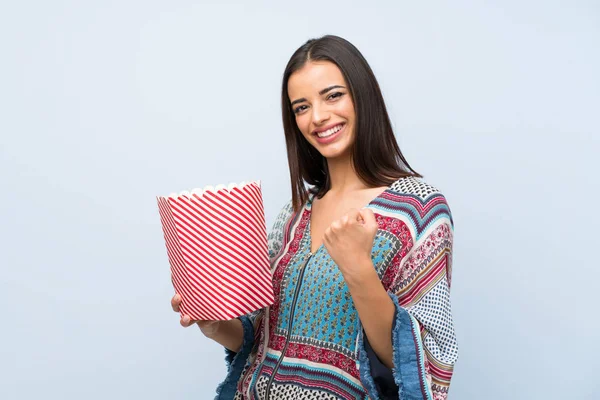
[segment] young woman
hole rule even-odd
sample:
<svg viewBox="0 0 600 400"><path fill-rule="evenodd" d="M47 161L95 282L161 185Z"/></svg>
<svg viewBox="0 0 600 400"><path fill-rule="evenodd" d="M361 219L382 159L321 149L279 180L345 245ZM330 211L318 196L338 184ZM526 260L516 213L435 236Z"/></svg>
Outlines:
<svg viewBox="0 0 600 400"><path fill-rule="evenodd" d="M205 335L227 348L228 375L218 389L217 399L446 399L457 351L449 297L452 253L453 223L449 207L443 195L410 167L397 145L379 86L368 63L352 44L335 35L307 41L293 54L284 72L282 91L282 110L292 188L292 199L281 210L269 234L269 252L276 302L271 306L235 320L219 322L193 321L186 315L180 320L183 327L197 323ZM172 300L173 309L178 312L181 299L176 295Z"/></svg>

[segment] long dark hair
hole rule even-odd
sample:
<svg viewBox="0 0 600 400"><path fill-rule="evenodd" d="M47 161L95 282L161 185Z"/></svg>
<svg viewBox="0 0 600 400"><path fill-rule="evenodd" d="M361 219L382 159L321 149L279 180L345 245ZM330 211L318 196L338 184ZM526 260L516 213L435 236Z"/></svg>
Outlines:
<svg viewBox="0 0 600 400"><path fill-rule="evenodd" d="M295 51L285 68L282 85L282 113L291 181L293 209L297 212L308 199L305 183L313 186L310 191L320 198L330 189L330 181L326 159L304 138L296 123L287 88L290 76L311 61L328 61L334 63L341 71L348 86L355 107L356 123L355 141L352 150L352 157L354 168L358 175L369 187L388 186L401 177L411 176L423 177L412 169L402 154L396 140L379 85L370 66L356 47L342 37L327 35L317 39L311 39Z"/></svg>

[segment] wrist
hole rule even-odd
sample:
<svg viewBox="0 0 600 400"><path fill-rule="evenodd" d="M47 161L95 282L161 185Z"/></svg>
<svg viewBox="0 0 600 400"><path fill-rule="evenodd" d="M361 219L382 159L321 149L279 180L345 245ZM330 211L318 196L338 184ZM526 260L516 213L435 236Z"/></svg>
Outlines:
<svg viewBox="0 0 600 400"><path fill-rule="evenodd" d="M213 340L219 335L221 326L223 321L200 321L197 323L200 329L204 336L208 338Z"/></svg>
<svg viewBox="0 0 600 400"><path fill-rule="evenodd" d="M357 287L359 287L369 281L375 279L379 282L379 278L376 273L374 266L370 257L363 257L361 258L357 258L353 264L352 268L344 269L344 278L346 282L350 289Z"/></svg>

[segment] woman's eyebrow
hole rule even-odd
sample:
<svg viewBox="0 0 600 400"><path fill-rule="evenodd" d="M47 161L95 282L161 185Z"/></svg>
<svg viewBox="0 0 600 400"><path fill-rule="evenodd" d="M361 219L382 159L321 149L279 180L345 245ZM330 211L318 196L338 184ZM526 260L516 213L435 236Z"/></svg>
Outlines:
<svg viewBox="0 0 600 400"><path fill-rule="evenodd" d="M341 85L333 85L324 89L319 92L319 95L322 95L332 90L337 88L341 88L345 89L345 87ZM292 105L299 103L304 102L307 100L305 98L301 98L296 100L295 100L289 105L294 106Z"/></svg>

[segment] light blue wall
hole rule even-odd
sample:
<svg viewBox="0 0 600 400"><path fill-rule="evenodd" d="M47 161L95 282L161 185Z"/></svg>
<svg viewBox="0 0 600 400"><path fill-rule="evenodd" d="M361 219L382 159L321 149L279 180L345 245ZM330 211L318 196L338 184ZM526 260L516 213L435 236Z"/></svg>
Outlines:
<svg viewBox="0 0 600 400"><path fill-rule="evenodd" d="M383 2L288 2L20 1L0 5L0 311L2 318L0 349L0 399L209 399L225 372L222 350L194 328L182 329L168 302L173 293L155 196L209 184L261 178L268 225L291 194L279 108L279 91L282 72L292 52L309 38L332 32L348 39L362 51L378 77L404 153L414 167L446 194L456 221L452 300L461 353L449 399L594 399L599 396L598 247L600 227L597 207L600 140L600 5L593 1Z"/></svg>

